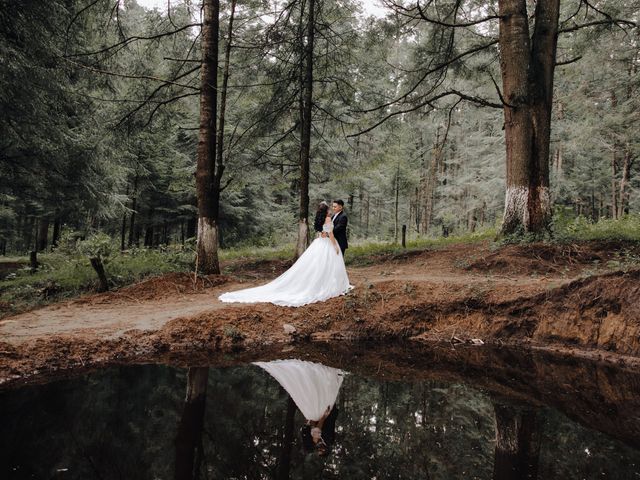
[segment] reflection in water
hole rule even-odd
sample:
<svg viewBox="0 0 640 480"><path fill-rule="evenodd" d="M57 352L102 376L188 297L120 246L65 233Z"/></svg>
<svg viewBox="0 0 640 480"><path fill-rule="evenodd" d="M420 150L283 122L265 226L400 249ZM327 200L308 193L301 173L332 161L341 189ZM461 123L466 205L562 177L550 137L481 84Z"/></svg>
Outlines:
<svg viewBox="0 0 640 480"><path fill-rule="evenodd" d="M287 359L268 362L255 362L255 364L269 373L285 390L307 420L304 426L301 430L302 444L306 452L310 453L315 452L322 456L328 455L333 445L335 438L335 426L338 413L335 403L344 378L344 371L317 363L295 359Z"/></svg>
<svg viewBox="0 0 640 480"><path fill-rule="evenodd" d="M346 375L332 403L341 411L335 425L336 436L330 456L305 455L298 430L307 420L294 401L269 372L254 366L180 369L158 366L115 367L73 379L0 393L0 479L44 478L85 479L223 479L234 478L261 479L479 479L638 479L640 455L630 433L638 431L638 416L630 415L625 405L638 395L636 376L617 372L597 380L609 387L607 400L587 404L575 394L578 411L570 410L570 389L555 392L564 413L517 393L532 387L513 374L490 392L473 382L478 376L474 371L468 381L434 380L386 381L354 374ZM567 417L592 420L587 423L620 439L581 426ZM568 368L559 382L576 388ZM623 395L615 390L615 383L628 386Z"/></svg>
<svg viewBox="0 0 640 480"><path fill-rule="evenodd" d="M203 451L202 435L207 391L209 368L197 367L199 368L189 368L187 378L187 385L183 411L176 436L175 459L175 480L188 480L200 478L200 466L202 461Z"/></svg>
<svg viewBox="0 0 640 480"><path fill-rule="evenodd" d="M291 397L289 397L287 403L287 407L285 419L285 425L283 431L283 438L281 450L276 469L276 480L287 480L289 477L291 462L291 450L293 445L294 435L294 420L296 408L295 403Z"/></svg>
<svg viewBox="0 0 640 480"><path fill-rule="evenodd" d="M540 433L537 418L537 412L535 408L520 407L494 402L494 406L496 425L496 440L493 475L493 480L504 480L537 479L540 443Z"/></svg>

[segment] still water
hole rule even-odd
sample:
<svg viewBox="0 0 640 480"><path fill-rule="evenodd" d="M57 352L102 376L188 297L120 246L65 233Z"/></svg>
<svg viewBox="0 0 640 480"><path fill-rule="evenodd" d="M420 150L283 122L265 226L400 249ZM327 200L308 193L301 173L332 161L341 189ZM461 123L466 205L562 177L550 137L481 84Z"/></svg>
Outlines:
<svg viewBox="0 0 640 480"><path fill-rule="evenodd" d="M119 366L48 383L0 391L0 478L5 479L306 479L603 479L626 480L640 478L637 399L629 400L638 384L636 375L567 366L546 368L540 380L526 379L516 369L479 382L480 372L463 375L439 375L436 367L428 379L411 372L389 380L377 369L370 374L348 372L342 378L334 405L335 415L328 456L305 452L301 432L306 421L299 407L273 375L253 363L233 367L189 369L155 365ZM581 387L580 382L601 383L607 375L602 387Z"/></svg>

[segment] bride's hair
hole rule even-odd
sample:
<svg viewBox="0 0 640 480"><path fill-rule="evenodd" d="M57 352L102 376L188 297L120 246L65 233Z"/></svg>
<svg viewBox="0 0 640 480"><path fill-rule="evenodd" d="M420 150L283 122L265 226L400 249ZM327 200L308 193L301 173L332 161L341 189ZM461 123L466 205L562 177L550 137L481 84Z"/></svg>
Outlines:
<svg viewBox="0 0 640 480"><path fill-rule="evenodd" d="M328 204L323 201L319 205L315 216L314 225L314 230L318 232L323 232L323 227L329 208Z"/></svg>
<svg viewBox="0 0 640 480"><path fill-rule="evenodd" d="M300 431L303 451L307 454L314 452L320 456L325 457L331 453L333 445L335 441L336 419L339 412L335 405L324 421L321 431L321 437L322 441L317 444L314 442L311 434L312 426L307 424L302 427Z"/></svg>

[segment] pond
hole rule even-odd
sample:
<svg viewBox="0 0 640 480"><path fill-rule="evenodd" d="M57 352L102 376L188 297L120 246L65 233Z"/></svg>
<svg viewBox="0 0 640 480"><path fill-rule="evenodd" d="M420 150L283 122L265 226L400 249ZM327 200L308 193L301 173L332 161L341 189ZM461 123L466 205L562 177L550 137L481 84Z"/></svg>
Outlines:
<svg viewBox="0 0 640 480"><path fill-rule="evenodd" d="M329 451L303 448L305 418L298 393L289 394L292 379L302 385L306 369L289 378L289 384L267 367L250 363L192 368L152 364L112 366L42 383L0 390L0 479L285 479L522 479L640 479L639 401L640 382L636 373L582 362L556 362L548 358L486 352L462 355L456 368L447 356L440 365L432 354L411 353L413 360L390 364L381 356L376 363L357 355L326 370L338 372L339 381L335 389L332 427L321 432ZM303 353L292 351L282 358L304 357ZM428 368L415 358L427 360Z"/></svg>

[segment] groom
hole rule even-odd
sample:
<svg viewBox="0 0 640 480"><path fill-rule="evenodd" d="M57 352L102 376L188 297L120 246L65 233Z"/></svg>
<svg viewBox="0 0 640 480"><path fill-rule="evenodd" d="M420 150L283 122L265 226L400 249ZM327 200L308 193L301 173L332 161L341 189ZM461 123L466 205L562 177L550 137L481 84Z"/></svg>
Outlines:
<svg viewBox="0 0 640 480"><path fill-rule="evenodd" d="M348 247L347 234L347 229L348 219L343 210L344 204L343 200L338 199L333 201L332 205L334 214L332 220L334 225L333 234L341 250L343 255Z"/></svg>

